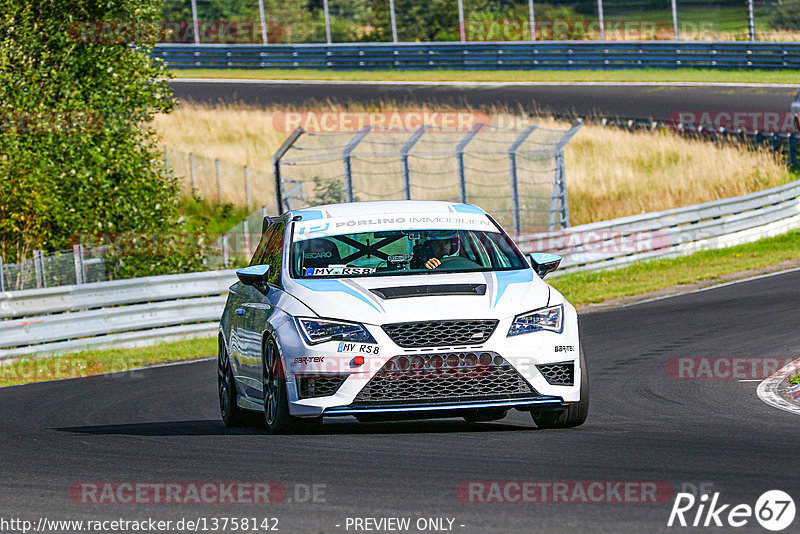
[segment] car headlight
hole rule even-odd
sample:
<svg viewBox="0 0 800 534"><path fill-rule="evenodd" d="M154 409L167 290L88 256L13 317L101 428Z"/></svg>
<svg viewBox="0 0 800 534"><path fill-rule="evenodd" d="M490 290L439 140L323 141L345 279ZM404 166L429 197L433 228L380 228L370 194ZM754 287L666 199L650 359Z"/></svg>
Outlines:
<svg viewBox="0 0 800 534"><path fill-rule="evenodd" d="M315 344L330 341L361 342L362 343L377 343L373 337L365 327L358 323L348 323L336 321L320 319L313 319L299 318L298 322L304 335L309 344Z"/></svg>
<svg viewBox="0 0 800 534"><path fill-rule="evenodd" d="M563 330L563 304L558 305L541 309L516 316L508 332L507 336L514 336L527 333L545 330L561 333Z"/></svg>

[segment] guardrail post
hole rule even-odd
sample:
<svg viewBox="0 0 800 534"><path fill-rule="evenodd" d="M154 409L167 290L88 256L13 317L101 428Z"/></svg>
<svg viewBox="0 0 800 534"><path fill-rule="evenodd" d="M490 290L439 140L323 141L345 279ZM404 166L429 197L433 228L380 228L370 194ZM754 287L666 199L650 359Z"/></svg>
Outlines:
<svg viewBox="0 0 800 534"><path fill-rule="evenodd" d="M244 168L245 186L246 200L246 204L249 210L251 204L251 195L249 175L249 171L248 166L245 165Z"/></svg>
<svg viewBox="0 0 800 534"><path fill-rule="evenodd" d="M408 161L410 151L428 129L428 125L421 125L401 148L401 166L404 188L404 199L409 200L411 199L411 194L410 173Z"/></svg>
<svg viewBox="0 0 800 534"><path fill-rule="evenodd" d="M275 196L277 212L278 217L284 212L283 206L284 202L282 190L281 163L282 158L304 132L303 127L297 127L276 152L272 157L273 172L273 176L275 184Z"/></svg>
<svg viewBox="0 0 800 534"><path fill-rule="evenodd" d="M217 159L215 159L216 176L217 186L218 200L218 204L222 204L221 178L220 171L220 161Z"/></svg>
<svg viewBox="0 0 800 534"><path fill-rule="evenodd" d="M194 155L190 151L189 155L190 171L191 191L193 196L196 190L195 183L196 185L195 174L195 170Z"/></svg>
<svg viewBox="0 0 800 534"><path fill-rule="evenodd" d="M82 244L74 244L73 247L73 257L74 263L76 284L81 284L85 283L83 272Z"/></svg>
<svg viewBox="0 0 800 534"><path fill-rule="evenodd" d="M456 148L458 169L460 200L461 203L467 203L468 201L467 186L465 177L464 152L467 145L486 125L482 123L480 123L473 126L472 128L459 143Z"/></svg>
<svg viewBox="0 0 800 534"><path fill-rule="evenodd" d="M782 144L779 136L776 132L772 132L772 146L773 152L778 156L781 152L781 146Z"/></svg>
<svg viewBox="0 0 800 534"><path fill-rule="evenodd" d="M368 125L359 130L354 136L343 150L344 174L344 181L346 197L346 202L354 202L354 196L352 178L351 153L366 136L371 130L371 126Z"/></svg>
<svg viewBox="0 0 800 534"><path fill-rule="evenodd" d="M528 126L523 131L516 139L509 148L508 152L509 156L511 194L514 231L518 237L521 233L521 227L520 206L518 184L517 174L516 153L519 147L530 135L536 127L534 126Z"/></svg>
<svg viewBox="0 0 800 534"><path fill-rule="evenodd" d="M797 153L797 134L792 132L789 136L789 157L791 166L798 166Z"/></svg>

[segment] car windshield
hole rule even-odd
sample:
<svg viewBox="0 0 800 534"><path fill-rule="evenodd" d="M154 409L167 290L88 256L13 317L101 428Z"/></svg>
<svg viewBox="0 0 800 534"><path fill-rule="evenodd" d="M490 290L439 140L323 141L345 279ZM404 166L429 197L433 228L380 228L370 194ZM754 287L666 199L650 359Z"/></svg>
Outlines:
<svg viewBox="0 0 800 534"><path fill-rule="evenodd" d="M321 278L355 277L414 274L441 272L476 272L502 270L517 270L529 267L508 237L500 231L440 229L406 229L398 230L361 232L312 238L294 242L290 256L292 276L296 278Z"/></svg>

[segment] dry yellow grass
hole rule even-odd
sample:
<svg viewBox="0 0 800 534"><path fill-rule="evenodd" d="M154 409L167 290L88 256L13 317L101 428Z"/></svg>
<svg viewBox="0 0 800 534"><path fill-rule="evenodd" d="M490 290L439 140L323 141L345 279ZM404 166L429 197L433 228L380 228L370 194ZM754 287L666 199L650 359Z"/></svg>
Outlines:
<svg viewBox="0 0 800 534"><path fill-rule="evenodd" d="M661 210L739 195L779 185L794 178L786 167L766 150L756 151L682 138L666 132L630 132L587 124L566 148L565 158L572 224L579 224L645 212ZM251 167L251 189L254 204L272 203L273 193L269 160L288 134L275 126L273 119L277 109L258 109L231 105L214 108L182 104L172 114L156 117L155 126L167 146L188 153L202 154L206 159L197 158L197 187L207 198L215 199L217 194L213 160ZM223 165L222 198L240 205L244 203L244 183L239 166ZM536 123L543 127L568 128L568 124L536 119L522 121L509 113L490 109L494 122ZM182 155L169 161L176 173L183 176L184 190L188 192L188 164ZM398 187L393 183L374 184L380 191L394 191ZM386 104L385 109L397 109L401 106ZM436 176L431 175L431 184L436 183ZM331 109L321 104L318 109Z"/></svg>

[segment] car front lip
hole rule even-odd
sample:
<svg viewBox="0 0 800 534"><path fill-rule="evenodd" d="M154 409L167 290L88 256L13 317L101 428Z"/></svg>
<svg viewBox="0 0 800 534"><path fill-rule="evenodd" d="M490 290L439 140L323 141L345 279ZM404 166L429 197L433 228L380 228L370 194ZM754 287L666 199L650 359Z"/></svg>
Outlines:
<svg viewBox="0 0 800 534"><path fill-rule="evenodd" d="M434 401L424 404L402 404L359 406L352 405L328 408L323 411L323 416L345 416L371 414L411 413L428 412L454 412L498 408L514 408L520 410L526 410L543 405L560 405L564 403L562 397L550 396L532 396L528 397L503 400L469 401L463 402L438 402Z"/></svg>

